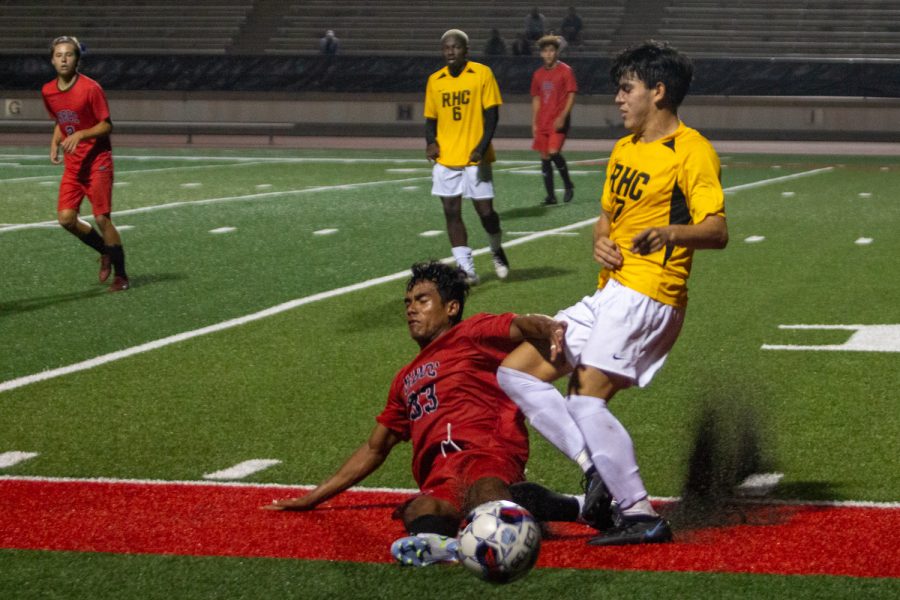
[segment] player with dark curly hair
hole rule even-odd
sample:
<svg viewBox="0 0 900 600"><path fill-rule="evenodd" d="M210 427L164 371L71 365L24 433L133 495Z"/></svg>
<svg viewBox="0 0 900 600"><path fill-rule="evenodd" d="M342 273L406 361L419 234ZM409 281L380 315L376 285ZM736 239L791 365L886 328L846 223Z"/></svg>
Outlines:
<svg viewBox="0 0 900 600"><path fill-rule="evenodd" d="M277 510L310 510L366 478L382 465L394 446L403 440L412 442L412 472L421 492L399 510L409 535L394 542L391 552L401 564L418 566L456 560L456 537L462 517L471 509L490 500L516 500L541 520L578 520L582 499L554 493L536 484L522 482L530 445L523 415L498 386L495 373L506 354L526 338L546 340L560 352L565 327L545 315L481 314L461 319L469 287L463 270L438 262L414 264L405 292L407 329L420 348L418 355L395 375L386 403L369 437L334 474L309 493L298 498L278 500L262 508Z"/></svg>

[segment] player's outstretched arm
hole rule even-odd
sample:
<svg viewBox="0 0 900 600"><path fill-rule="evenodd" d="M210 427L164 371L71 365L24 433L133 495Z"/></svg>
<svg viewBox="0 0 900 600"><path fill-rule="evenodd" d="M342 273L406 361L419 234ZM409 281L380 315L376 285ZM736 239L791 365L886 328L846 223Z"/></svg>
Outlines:
<svg viewBox="0 0 900 600"><path fill-rule="evenodd" d="M510 338L517 343L527 339L537 341L549 342L549 359L552 364L562 352L565 339L566 323L555 320L547 315L537 314L516 315L510 326Z"/></svg>
<svg viewBox="0 0 900 600"><path fill-rule="evenodd" d="M275 500L270 504L260 507L267 510L290 510L299 511L310 510L361 481L380 467L396 444L401 441L398 435L378 422L374 428L367 442L360 446L334 474L306 495L300 497Z"/></svg>

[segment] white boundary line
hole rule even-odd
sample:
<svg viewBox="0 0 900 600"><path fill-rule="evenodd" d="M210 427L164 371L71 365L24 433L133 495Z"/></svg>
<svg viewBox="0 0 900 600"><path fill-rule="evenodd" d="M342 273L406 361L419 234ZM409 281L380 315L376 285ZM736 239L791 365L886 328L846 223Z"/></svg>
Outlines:
<svg viewBox="0 0 900 600"><path fill-rule="evenodd" d="M173 335L69 365L17 378L0 383L0 393L58 377L90 369L95 367L190 339L228 329L268 317L311 303L357 291L385 283L408 277L408 269L395 273L290 301L247 315L231 319L201 328ZM507 248L586 226L594 223L597 219L594 217L571 224L535 233L506 243ZM486 254L490 249L486 247L474 251L473 255ZM785 178L780 177L758 183L781 181ZM327 189L342 189L350 186L332 186ZM806 174L821 173L824 169L817 169ZM446 262L453 261L452 257L441 259Z"/></svg>
<svg viewBox="0 0 900 600"><path fill-rule="evenodd" d="M205 481L197 480L124 479L99 477L92 478L55 477L39 476L12 476L0 475L0 481L48 483L99 484L145 485L200 487L233 487L283 490L314 489L316 485L298 484ZM771 504L791 506L823 506L849 508L866 508L890 510L900 509L900 502L885 502L842 500L830 500L816 501L777 499L739 499L742 504ZM415 494L419 493L418 489L378 487L364 487L354 486L347 491L367 493L392 493ZM662 502L678 502L681 497L651 497L651 500Z"/></svg>

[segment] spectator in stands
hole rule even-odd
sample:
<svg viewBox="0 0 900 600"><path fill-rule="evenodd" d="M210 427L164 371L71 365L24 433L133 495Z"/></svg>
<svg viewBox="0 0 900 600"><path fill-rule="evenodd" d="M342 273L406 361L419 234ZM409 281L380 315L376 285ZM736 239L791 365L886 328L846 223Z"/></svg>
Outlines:
<svg viewBox="0 0 900 600"><path fill-rule="evenodd" d="M65 164L59 188L57 210L60 225L100 255L99 282L106 282L114 268L115 277L108 291L115 292L130 289L129 280L125 270L125 256L120 235L111 218L113 179L113 164L110 137L113 127L105 94L99 83L78 72L82 47L76 37L60 36L53 40L50 46L50 60L57 74L56 78L42 86L42 96L47 111L55 123L50 143L49 156L52 164ZM80 206L85 196L89 199L98 232L87 222L79 218Z"/></svg>
<svg viewBox="0 0 900 600"><path fill-rule="evenodd" d="M498 29L495 28L491 30L491 34L485 46L484 54L488 56L494 56L505 55L507 51L506 44L500 34Z"/></svg>
<svg viewBox="0 0 900 600"><path fill-rule="evenodd" d="M578 45L582 43L582 37L583 23L581 17L577 14L574 6L569 6L567 14L562 21L560 30L563 37L569 44Z"/></svg>
<svg viewBox="0 0 900 600"><path fill-rule="evenodd" d="M337 54L340 46L340 39L336 37L333 30L328 30L325 35L320 40L320 52L324 55L333 55Z"/></svg>
<svg viewBox="0 0 900 600"><path fill-rule="evenodd" d="M526 17L525 22L524 33L527 40L533 42L539 39L545 34L545 19L543 14L541 14L538 8L534 7Z"/></svg>
<svg viewBox="0 0 900 600"><path fill-rule="evenodd" d="M512 54L515 56L532 56L532 44L524 33L520 33L513 42L512 47Z"/></svg>

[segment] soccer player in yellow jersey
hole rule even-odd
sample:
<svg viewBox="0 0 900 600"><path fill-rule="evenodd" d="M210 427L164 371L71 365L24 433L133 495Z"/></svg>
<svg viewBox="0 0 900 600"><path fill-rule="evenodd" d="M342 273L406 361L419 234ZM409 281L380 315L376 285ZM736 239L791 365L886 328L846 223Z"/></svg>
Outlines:
<svg viewBox="0 0 900 600"><path fill-rule="evenodd" d="M682 327L687 301L687 281L694 249L724 249L728 240L719 160L709 141L679 120L677 110L688 90L694 69L689 59L664 43L648 42L624 51L615 60L610 75L618 90L615 99L625 126L632 133L619 141L611 153L601 200L601 213L594 227L593 258L602 265L597 292L555 315L557 320L567 323L564 358L551 361L549 357L560 349L537 343L523 343L505 359L498 371L498 381L541 434L584 469L588 483L585 513L612 511L613 524L588 543L598 546L671 541L671 525L653 510L640 475L630 434L606 407L617 391L634 385L645 387L664 362ZM565 399L550 382L571 372L568 395Z"/></svg>
<svg viewBox="0 0 900 600"><path fill-rule="evenodd" d="M443 55L447 65L431 75L427 81L424 111L426 122L426 157L434 162L432 194L441 198L453 255L459 267L465 271L471 284L477 284L479 279L475 271L472 252L461 213L462 197L473 199L475 209L488 236L496 273L499 278L506 279L509 269L508 261L502 247L500 219L493 207L494 194L491 167L495 159L491 142L497 125L502 98L491 68L468 60L468 36L460 30L452 29L443 34L441 41Z"/></svg>

